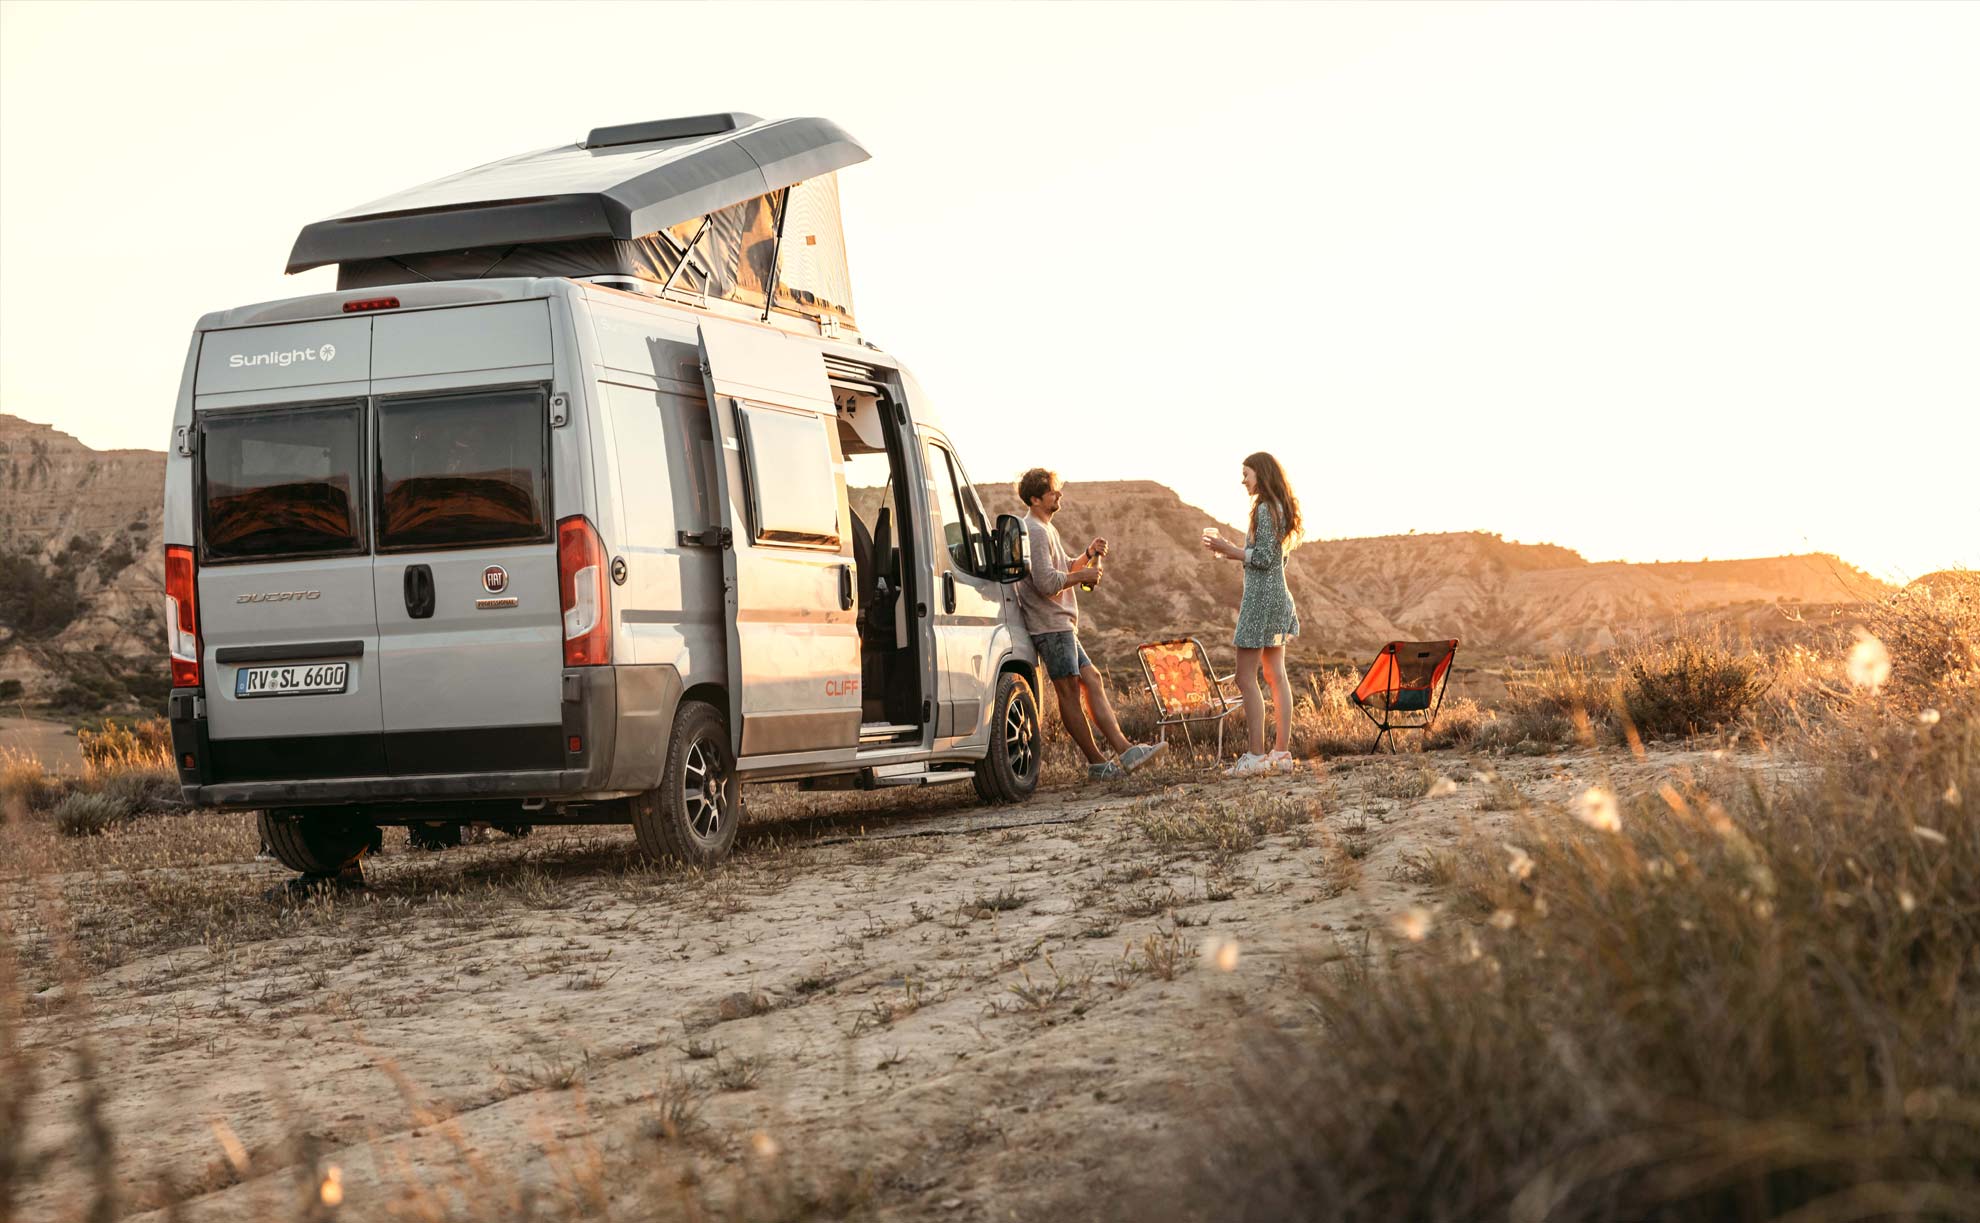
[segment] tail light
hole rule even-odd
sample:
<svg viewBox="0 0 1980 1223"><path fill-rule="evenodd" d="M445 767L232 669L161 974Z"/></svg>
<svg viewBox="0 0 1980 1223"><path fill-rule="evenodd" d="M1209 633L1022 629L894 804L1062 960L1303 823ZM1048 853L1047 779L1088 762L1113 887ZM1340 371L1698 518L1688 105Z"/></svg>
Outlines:
<svg viewBox="0 0 1980 1223"><path fill-rule="evenodd" d="M558 522L558 569L564 632L564 654L566 666L608 665L611 661L611 638L606 560L601 540L591 523L582 516L573 516Z"/></svg>
<svg viewBox="0 0 1980 1223"><path fill-rule="evenodd" d="M200 650L196 588L196 570L192 549L181 546L168 546L166 550L166 623L172 687L180 688L198 687L201 679Z"/></svg>

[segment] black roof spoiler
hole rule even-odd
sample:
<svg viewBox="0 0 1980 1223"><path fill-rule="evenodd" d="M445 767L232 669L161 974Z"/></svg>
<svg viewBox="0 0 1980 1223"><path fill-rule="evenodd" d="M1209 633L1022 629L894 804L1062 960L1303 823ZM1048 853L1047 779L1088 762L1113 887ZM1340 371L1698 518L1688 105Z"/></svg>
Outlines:
<svg viewBox="0 0 1980 1223"><path fill-rule="evenodd" d="M868 159L870 154L839 126L823 118L764 119L733 112L592 129L585 141L501 160L404 191L304 227L293 246L286 269L291 274L328 264L434 252L598 238L629 240Z"/></svg>

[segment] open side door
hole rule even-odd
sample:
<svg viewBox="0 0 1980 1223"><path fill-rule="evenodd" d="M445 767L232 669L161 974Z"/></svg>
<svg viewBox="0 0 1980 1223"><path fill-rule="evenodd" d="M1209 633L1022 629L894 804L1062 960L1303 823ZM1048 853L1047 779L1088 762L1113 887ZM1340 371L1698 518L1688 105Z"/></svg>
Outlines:
<svg viewBox="0 0 1980 1223"><path fill-rule="evenodd" d="M739 758L838 752L850 762L857 748L861 714L861 674L852 547L836 416L822 357L816 350L776 330L707 318L701 322L702 361L717 452L716 470L722 538L722 560L727 637L731 741Z"/></svg>

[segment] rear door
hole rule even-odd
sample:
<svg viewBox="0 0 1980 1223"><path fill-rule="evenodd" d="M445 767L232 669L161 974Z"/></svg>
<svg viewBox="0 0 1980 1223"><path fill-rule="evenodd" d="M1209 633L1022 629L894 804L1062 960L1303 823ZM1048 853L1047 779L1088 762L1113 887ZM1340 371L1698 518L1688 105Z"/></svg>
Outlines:
<svg viewBox="0 0 1980 1223"><path fill-rule="evenodd" d="M395 774L556 769L565 764L561 720L562 628L550 477L552 350L547 302L538 300L381 316L373 320L375 578L381 711L388 770Z"/></svg>
<svg viewBox="0 0 1980 1223"><path fill-rule="evenodd" d="M718 503L728 540L723 555L731 704L731 735L741 757L841 751L848 760L856 750L861 716L861 675L850 529L835 412L822 356L810 346L769 329L709 319L700 324L712 426L718 444Z"/></svg>
<svg viewBox="0 0 1980 1223"><path fill-rule="evenodd" d="M377 624L364 492L371 319L336 320L209 332L202 340L196 381L195 508L203 679L217 780L256 780L303 776L376 774L382 770Z"/></svg>

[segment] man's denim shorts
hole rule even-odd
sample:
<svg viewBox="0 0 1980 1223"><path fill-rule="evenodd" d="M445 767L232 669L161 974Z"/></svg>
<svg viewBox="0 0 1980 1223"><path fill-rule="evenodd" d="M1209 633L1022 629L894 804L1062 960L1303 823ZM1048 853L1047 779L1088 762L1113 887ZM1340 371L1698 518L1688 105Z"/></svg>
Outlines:
<svg viewBox="0 0 1980 1223"><path fill-rule="evenodd" d="M1076 630L1032 635L1032 641L1037 655L1049 677L1055 680L1076 677L1084 667L1092 665L1091 660L1079 642Z"/></svg>

